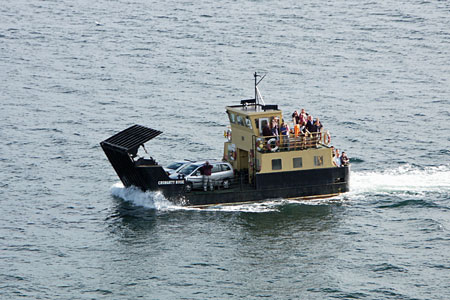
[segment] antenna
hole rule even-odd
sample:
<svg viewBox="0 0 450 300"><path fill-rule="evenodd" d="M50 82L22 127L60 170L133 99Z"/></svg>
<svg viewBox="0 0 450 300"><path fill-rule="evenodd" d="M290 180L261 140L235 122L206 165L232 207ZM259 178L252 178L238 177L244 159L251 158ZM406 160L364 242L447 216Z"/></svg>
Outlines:
<svg viewBox="0 0 450 300"><path fill-rule="evenodd" d="M256 73L255 71L254 75L255 83L255 100L256 104L259 104L260 100L262 104L265 105L265 103L263 98L257 86L263 80L267 74L267 73L262 76ZM260 77L261 77L261 79L260 78L258 82L258 77Z"/></svg>

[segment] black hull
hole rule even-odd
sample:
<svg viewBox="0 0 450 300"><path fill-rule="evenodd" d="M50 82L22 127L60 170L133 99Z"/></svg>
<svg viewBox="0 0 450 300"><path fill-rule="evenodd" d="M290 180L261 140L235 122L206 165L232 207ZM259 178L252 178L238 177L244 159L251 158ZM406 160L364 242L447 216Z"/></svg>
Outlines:
<svg viewBox="0 0 450 300"><path fill-rule="evenodd" d="M248 184L244 184L230 189L210 191L206 192L200 191L193 191L189 193L182 192L178 194L164 193L165 197L176 203L189 206L201 206L221 204L232 204L259 201L270 199L311 198L322 198L334 196L349 191L349 166L338 168L330 168L279 173L275 178L285 178L285 180L281 181L276 184L272 177L260 174L256 176L257 180L256 186Z"/></svg>

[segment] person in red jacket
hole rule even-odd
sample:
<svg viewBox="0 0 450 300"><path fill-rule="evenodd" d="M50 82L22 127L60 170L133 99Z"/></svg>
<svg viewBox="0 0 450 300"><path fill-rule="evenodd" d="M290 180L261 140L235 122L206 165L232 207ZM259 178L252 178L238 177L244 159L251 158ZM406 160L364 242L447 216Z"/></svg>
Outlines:
<svg viewBox="0 0 450 300"><path fill-rule="evenodd" d="M207 160L204 165L200 168L201 173L203 176L202 180L203 182L203 187L204 191L207 191L207 186L209 185L211 190L213 190L213 187L212 182L210 179L211 175L211 171L213 167L212 164L211 166Z"/></svg>

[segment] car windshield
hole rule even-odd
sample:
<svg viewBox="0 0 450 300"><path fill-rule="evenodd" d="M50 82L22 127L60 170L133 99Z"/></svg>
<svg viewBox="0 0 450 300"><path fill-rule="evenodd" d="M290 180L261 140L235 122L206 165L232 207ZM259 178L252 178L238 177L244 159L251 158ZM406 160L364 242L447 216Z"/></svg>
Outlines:
<svg viewBox="0 0 450 300"><path fill-rule="evenodd" d="M192 173L195 169L199 167L199 165L194 164L190 164L192 165L189 165L185 167L181 170L180 169L180 173L186 176Z"/></svg>
<svg viewBox="0 0 450 300"><path fill-rule="evenodd" d="M183 165L183 163L181 162L174 162L170 164L166 167L169 169L175 170L179 168L179 167Z"/></svg>

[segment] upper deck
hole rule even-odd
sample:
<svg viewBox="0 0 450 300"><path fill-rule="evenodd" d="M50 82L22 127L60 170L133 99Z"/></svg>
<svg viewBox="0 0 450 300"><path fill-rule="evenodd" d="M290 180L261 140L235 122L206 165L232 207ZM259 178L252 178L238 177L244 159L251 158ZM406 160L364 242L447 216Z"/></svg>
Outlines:
<svg viewBox="0 0 450 300"><path fill-rule="evenodd" d="M237 113L241 113L247 115L263 114L277 112L282 112L278 109L278 105L269 105L255 104L256 100L254 99L249 99L247 100L241 100L241 104L237 105L227 106L227 110L236 112Z"/></svg>

